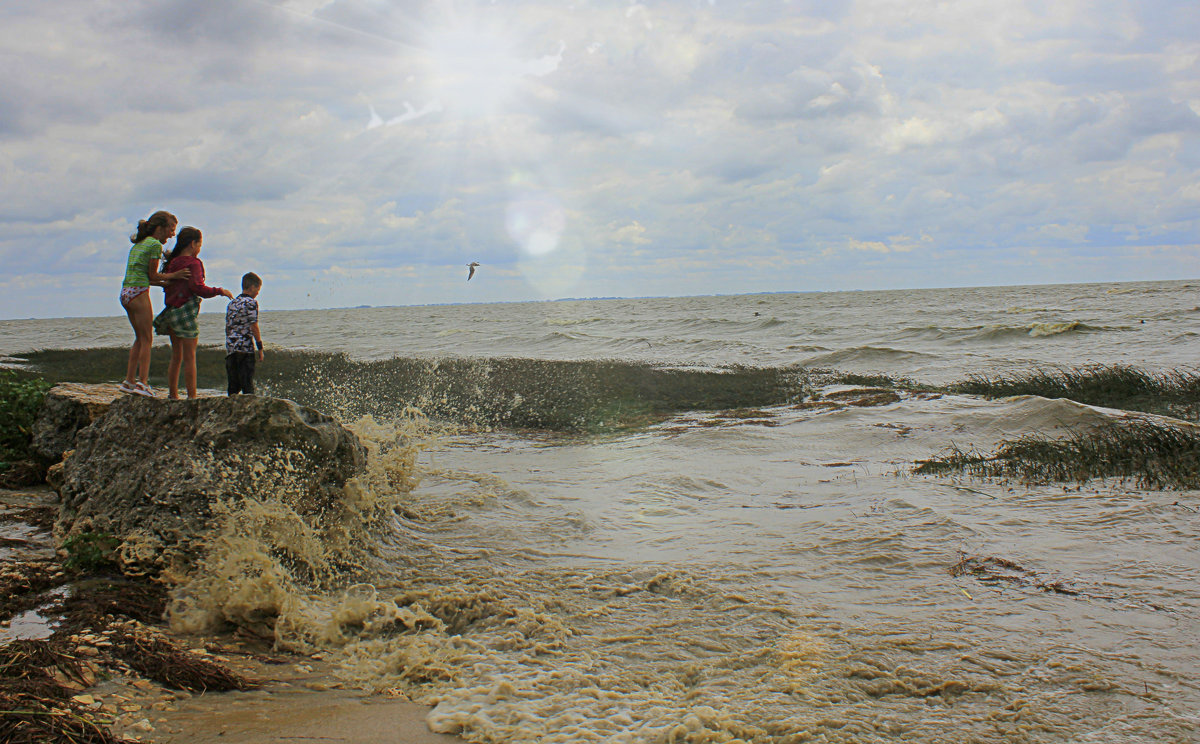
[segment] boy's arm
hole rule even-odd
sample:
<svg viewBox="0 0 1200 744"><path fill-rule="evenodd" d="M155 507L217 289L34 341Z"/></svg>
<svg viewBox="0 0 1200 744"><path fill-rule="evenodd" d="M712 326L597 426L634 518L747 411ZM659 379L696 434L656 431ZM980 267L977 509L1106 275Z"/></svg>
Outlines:
<svg viewBox="0 0 1200 744"><path fill-rule="evenodd" d="M250 328L255 341L257 361L262 361L264 356L263 345L257 321L256 321L251 324Z"/></svg>

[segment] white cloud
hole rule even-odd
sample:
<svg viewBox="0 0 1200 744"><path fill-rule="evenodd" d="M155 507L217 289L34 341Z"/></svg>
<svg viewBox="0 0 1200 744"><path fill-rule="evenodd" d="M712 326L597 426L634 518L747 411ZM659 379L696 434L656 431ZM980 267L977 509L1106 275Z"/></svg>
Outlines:
<svg viewBox="0 0 1200 744"><path fill-rule="evenodd" d="M612 232L611 239L613 242L634 245L646 245L652 242L646 236L646 228L636 221L631 222L633 223L619 227Z"/></svg>

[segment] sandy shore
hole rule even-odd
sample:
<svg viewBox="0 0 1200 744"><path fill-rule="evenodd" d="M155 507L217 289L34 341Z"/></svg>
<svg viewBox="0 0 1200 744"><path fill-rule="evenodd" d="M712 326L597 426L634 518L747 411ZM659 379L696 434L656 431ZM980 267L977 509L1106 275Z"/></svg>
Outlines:
<svg viewBox="0 0 1200 744"><path fill-rule="evenodd" d="M425 744L462 742L458 737L430 733L425 722L429 708L403 699L340 687L331 664L323 659L277 652L262 640L232 636L179 636L158 627L174 643L258 683L254 690L195 694L168 688L133 674L108 671L96 675L101 681L76 689L75 704L94 713L97 720L108 721L113 734L149 744L294 744L298 742L337 742L345 744ZM46 530L45 518L53 506L54 494L44 487L18 490L0 490L0 562L16 566L29 559L45 559L53 555L52 537ZM24 612L12 621L0 622L0 645L15 637L38 638L51 634L53 619ZM41 525L29 523L30 510L41 511Z"/></svg>
<svg viewBox="0 0 1200 744"><path fill-rule="evenodd" d="M210 693L175 700L145 717L154 730L140 732L135 728L141 719L131 722L134 728L116 729L131 737L141 734L141 741L159 744L254 744L311 742L338 742L344 744L427 744L461 742L457 737L430 733L424 721L429 709L406 700L329 687L332 677L324 662L293 657L277 657L283 664L263 662L266 657L252 658L221 654L224 664L250 678L264 681L262 688L243 692Z"/></svg>

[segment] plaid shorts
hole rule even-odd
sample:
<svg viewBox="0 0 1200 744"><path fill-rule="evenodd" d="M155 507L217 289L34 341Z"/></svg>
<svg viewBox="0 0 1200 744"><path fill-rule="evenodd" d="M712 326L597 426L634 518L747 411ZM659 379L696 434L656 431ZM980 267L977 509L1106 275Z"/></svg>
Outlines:
<svg viewBox="0 0 1200 744"><path fill-rule="evenodd" d="M198 313L201 299L197 296L192 296L183 306L176 308L168 306L154 319L153 325L155 333L159 335L170 335L180 338L198 338L199 333L198 324Z"/></svg>

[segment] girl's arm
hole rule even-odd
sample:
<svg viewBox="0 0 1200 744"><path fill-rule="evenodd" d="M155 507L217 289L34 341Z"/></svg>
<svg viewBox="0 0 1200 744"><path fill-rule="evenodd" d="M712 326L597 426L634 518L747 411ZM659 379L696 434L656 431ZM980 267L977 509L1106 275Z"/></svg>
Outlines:
<svg viewBox="0 0 1200 744"><path fill-rule="evenodd" d="M197 260L195 262L195 270L191 274L188 281L192 293L203 298L210 298L219 295L223 295L228 298L232 298L231 291L218 287L210 287L204 284L205 273L202 263Z"/></svg>
<svg viewBox="0 0 1200 744"><path fill-rule="evenodd" d="M158 270L158 258L150 258L147 269L147 274L151 285L156 286L165 286L171 281L177 279L186 279L190 278L191 273L189 269L185 268L172 272L163 273Z"/></svg>

